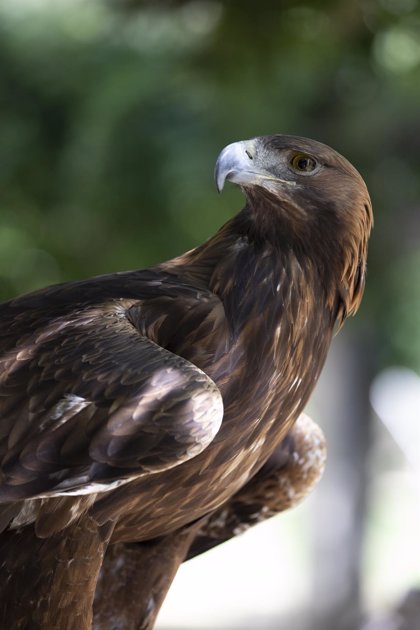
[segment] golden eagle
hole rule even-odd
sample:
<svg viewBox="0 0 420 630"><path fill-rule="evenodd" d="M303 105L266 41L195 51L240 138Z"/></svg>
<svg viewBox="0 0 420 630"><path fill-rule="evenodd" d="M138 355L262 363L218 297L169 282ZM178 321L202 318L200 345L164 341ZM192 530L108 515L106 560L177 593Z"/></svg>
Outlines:
<svg viewBox="0 0 420 630"><path fill-rule="evenodd" d="M0 628L84 630L91 627L93 598L103 562L104 576L99 585L97 628L114 614L123 625L126 611L112 599L112 579L103 558L110 544L108 568L116 556L111 549L129 549L152 562L160 550L173 560L173 575L179 562L236 533L235 513L245 525L257 520L261 506L277 511L273 482L294 424L304 408L322 369L334 329L358 309L364 287L368 237L372 226L371 202L363 180L347 160L324 144L299 137L274 135L231 144L221 152L216 165L216 184L221 190L226 179L239 185L246 196L245 207L206 242L183 255L154 267L60 284L0 304L0 551L1 581ZM141 626L150 628L160 602L157 594L149 597L149 620ZM142 566L131 570L131 575L153 569ZM165 569L168 586L172 572ZM133 608L138 595L130 594ZM303 431L311 434L311 423Z"/></svg>

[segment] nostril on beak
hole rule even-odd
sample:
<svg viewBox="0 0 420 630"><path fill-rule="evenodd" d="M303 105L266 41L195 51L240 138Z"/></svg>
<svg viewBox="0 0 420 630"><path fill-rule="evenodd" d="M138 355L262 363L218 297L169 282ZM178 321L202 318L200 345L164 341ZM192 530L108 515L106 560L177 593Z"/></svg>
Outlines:
<svg viewBox="0 0 420 630"><path fill-rule="evenodd" d="M247 149L245 149L245 152L249 159L252 160L253 160L253 156L251 152Z"/></svg>

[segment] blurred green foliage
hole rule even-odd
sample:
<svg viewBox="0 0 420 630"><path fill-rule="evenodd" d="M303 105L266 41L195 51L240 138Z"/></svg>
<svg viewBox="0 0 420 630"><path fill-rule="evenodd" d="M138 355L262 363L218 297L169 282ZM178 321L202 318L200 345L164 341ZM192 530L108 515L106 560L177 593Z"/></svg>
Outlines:
<svg viewBox="0 0 420 630"><path fill-rule="evenodd" d="M204 1L144 2L133 0L3 0L0 4L0 292L2 299L49 283L151 264L195 246L216 230L242 203L239 191L231 189L218 198L212 182L213 165L220 149L230 141L278 131L310 136L329 143L352 160L368 181L376 212L376 225L371 247L367 295L359 322L375 337L379 363L400 362L420 369L420 12L416 0L312 1L304 2Z"/></svg>

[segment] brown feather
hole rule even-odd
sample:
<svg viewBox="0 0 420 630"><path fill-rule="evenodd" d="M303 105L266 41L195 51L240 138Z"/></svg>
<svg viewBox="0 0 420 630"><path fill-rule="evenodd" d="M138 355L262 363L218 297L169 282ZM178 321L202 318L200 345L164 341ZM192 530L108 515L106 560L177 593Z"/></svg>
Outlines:
<svg viewBox="0 0 420 630"><path fill-rule="evenodd" d="M277 447L266 463L248 483L213 513L171 534L148 542L133 544L121 543L112 545L108 548L102 567L95 598L94 630L104 630L112 624L122 626L126 630L151 629L167 591L178 567L184 560L194 557L246 531L251 527L299 503L312 489L319 480L324 468L326 452L324 436L318 426L307 416L302 414L282 443Z"/></svg>

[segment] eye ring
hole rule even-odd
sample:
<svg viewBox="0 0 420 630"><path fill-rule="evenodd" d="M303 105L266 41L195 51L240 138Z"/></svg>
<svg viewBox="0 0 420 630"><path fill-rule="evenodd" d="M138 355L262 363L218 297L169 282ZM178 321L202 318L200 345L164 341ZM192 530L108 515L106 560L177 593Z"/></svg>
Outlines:
<svg viewBox="0 0 420 630"><path fill-rule="evenodd" d="M314 172L318 166L318 162L311 156L304 153L299 152L294 154L290 159L289 163L294 172L301 174L310 174Z"/></svg>

